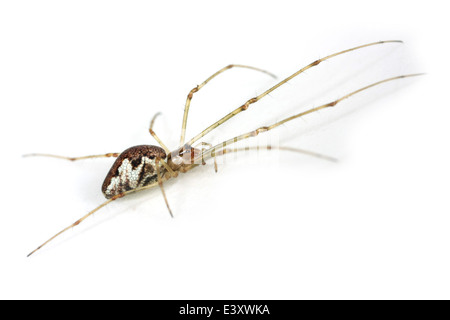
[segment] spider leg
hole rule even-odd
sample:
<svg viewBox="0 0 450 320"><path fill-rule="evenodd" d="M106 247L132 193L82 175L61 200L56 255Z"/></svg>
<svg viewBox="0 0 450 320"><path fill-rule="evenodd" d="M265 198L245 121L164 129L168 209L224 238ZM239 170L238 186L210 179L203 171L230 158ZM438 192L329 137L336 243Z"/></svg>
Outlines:
<svg viewBox="0 0 450 320"><path fill-rule="evenodd" d="M159 159L159 161L169 173L171 177L177 178L176 177L178 176L178 172L173 170L172 169L163 159Z"/></svg>
<svg viewBox="0 0 450 320"><path fill-rule="evenodd" d="M215 156L216 155L211 156L214 158L214 167L216 174L218 171L218 169L217 160ZM212 145L212 144L204 142L202 142L198 144L200 144L200 145L209 147L210 148L214 147ZM202 157L202 164L205 165L206 163L204 159ZM206 150L207 150L206 148L202 148L202 153Z"/></svg>
<svg viewBox="0 0 450 320"><path fill-rule="evenodd" d="M71 228L76 226L86 219L87 218L111 202L119 198L124 196L123 192L122 194L117 195L106 201L75 222L69 226L59 232L52 237L37 248L27 255L27 257L31 256L34 253L40 249L51 241L55 238Z"/></svg>
<svg viewBox="0 0 450 320"><path fill-rule="evenodd" d="M325 108L332 107L336 106L339 102L352 96L358 93L368 89L386 82L409 77L419 76L424 74L410 74L408 75L403 75L390 78L379 81L371 84L345 95L340 98L326 104L310 109L277 122L269 126L264 126L252 131L240 135L216 145L200 155L198 158L204 158L213 157L217 152L217 150L223 149L228 145L230 145L242 140L257 136L259 133L268 131L273 129L285 123L295 119L320 110ZM195 159L196 162L200 159Z"/></svg>
<svg viewBox="0 0 450 320"><path fill-rule="evenodd" d="M166 195L164 189L163 185L163 181L161 175L159 164L161 161L161 163L165 163L164 160L160 159L161 158L156 158L155 164L157 175L157 179L159 186L161 190L167 207L172 218L174 217L171 209L170 208ZM168 165L167 166L168 168Z"/></svg>
<svg viewBox="0 0 450 320"><path fill-rule="evenodd" d="M167 155L168 153L169 155L170 151L166 146L156 134L153 130L153 126L156 118L162 113L158 112L153 117L151 121L149 131L150 133L153 137L165 151Z"/></svg>
<svg viewBox="0 0 450 320"><path fill-rule="evenodd" d="M325 57L317 60L304 67L285 79L281 81L269 89L259 95L255 97L250 99L241 106L231 112L216 122L211 125L187 142L187 145L191 145L198 140L207 134L239 113L248 109L250 105L255 103L289 81L300 74L309 69L320 64L322 62L337 56L356 50L371 46L378 45L386 43L402 43L402 41L396 40L391 40L387 41L381 41L367 44L355 47L332 54Z"/></svg>
<svg viewBox="0 0 450 320"><path fill-rule="evenodd" d="M73 161L82 160L92 158L112 157L118 157L120 153L110 153L98 155L93 155L77 157L69 157L57 155L49 154L37 153L34 153L30 154L26 154L22 156L24 157L39 156L56 158Z"/></svg>
<svg viewBox="0 0 450 320"><path fill-rule="evenodd" d="M229 153L245 151L254 150L266 149L267 150L279 150L286 151L295 152L314 157L328 161L335 162L339 161L337 159L326 155L311 151L298 148L287 147L281 146L273 146L270 145L266 146L246 147L240 148L226 149L222 149L216 152L214 156L219 156L224 155Z"/></svg>
<svg viewBox="0 0 450 320"><path fill-rule="evenodd" d="M106 201L72 224L56 234L37 248L30 253L27 257L31 256L33 254L54 239L66 231L78 225L90 216L96 212L110 203L115 200L123 197L129 194L138 192L152 188L163 182L171 178L164 176L158 181L140 188L133 189L122 193L117 195Z"/></svg>
<svg viewBox="0 0 450 320"><path fill-rule="evenodd" d="M221 69L208 78L202 83L191 90L188 95L186 100L184 113L183 118L181 135L180 140L180 148L184 144L187 121L190 105L193 95L209 82L211 80L220 74L232 68L245 68L265 73L274 78L276 78L276 76L272 74L267 71L257 68L249 66L235 64L231 64Z"/></svg>

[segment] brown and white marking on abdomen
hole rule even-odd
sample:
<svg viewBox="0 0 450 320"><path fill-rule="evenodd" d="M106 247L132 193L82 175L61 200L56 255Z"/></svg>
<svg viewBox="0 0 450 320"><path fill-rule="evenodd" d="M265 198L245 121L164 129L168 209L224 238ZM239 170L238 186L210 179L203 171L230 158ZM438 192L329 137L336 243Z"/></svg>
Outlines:
<svg viewBox="0 0 450 320"><path fill-rule="evenodd" d="M102 186L102 191L105 197L109 199L124 192L151 184L157 180L156 163L156 158L165 159L166 155L165 150L157 146L143 145L139 145L128 149L121 153L114 163L106 177ZM162 177L164 175L165 171L164 167L159 168Z"/></svg>

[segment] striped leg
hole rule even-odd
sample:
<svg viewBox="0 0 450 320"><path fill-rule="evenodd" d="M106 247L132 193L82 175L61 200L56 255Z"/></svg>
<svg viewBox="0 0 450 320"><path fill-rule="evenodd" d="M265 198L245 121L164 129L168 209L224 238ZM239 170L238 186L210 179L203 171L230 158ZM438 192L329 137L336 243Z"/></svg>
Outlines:
<svg viewBox="0 0 450 320"><path fill-rule="evenodd" d="M154 123L156 118L162 113L158 112L153 117L151 121L149 131L150 133L153 137L165 151L167 155L168 153L169 155L170 151L166 146L156 134L153 130Z"/></svg>
<svg viewBox="0 0 450 320"><path fill-rule="evenodd" d="M198 159L194 159L197 161L200 159L209 158L215 156L219 150L226 148L226 146L230 145L242 140L257 136L259 133L268 131L273 129L285 123L304 116L308 114L313 113L325 108L337 106L336 105L340 102L358 93L383 83L399 79L410 77L418 76L423 74L409 74L390 78L379 81L366 86L341 97L331 102L308 110L298 114L292 116L275 123L269 126L264 126L250 132L242 134L231 139L225 141L207 150L206 152L202 153Z"/></svg>
<svg viewBox="0 0 450 320"><path fill-rule="evenodd" d="M183 146L185 139L185 135L190 104L194 94L197 92L211 80L220 74L232 68L244 68L253 70L265 73L274 78L276 78L276 76L264 70L257 68L249 66L243 65L231 64L221 69L208 78L202 83L191 90L188 95L186 100L184 113L183 118L181 134L180 141L180 147Z"/></svg>
<svg viewBox="0 0 450 320"><path fill-rule="evenodd" d="M381 41L367 44L356 47L335 53L325 57L317 60L304 67L293 74L272 87L261 94L255 97L250 99L242 105L219 120L211 125L187 142L187 145L191 145L198 140L207 134L239 113L244 111L248 109L250 105L255 103L289 81L305 71L313 67L318 65L322 62L337 56L356 50L371 46L378 45L386 43L402 43L402 41L396 40L391 40L389 41Z"/></svg>
<svg viewBox="0 0 450 320"><path fill-rule="evenodd" d="M161 190L167 207L172 218L174 217L171 209L170 208L166 195L164 190L162 177L161 175L159 163L165 163L164 160L157 158L156 157L155 165L157 174L157 178L158 184Z"/></svg>
<svg viewBox="0 0 450 320"><path fill-rule="evenodd" d="M31 256L34 253L40 249L54 239L66 231L78 225L82 222L87 218L111 202L125 195L124 193L117 195L106 201L96 208L72 224L56 234L37 248L27 255L27 257Z"/></svg>
<svg viewBox="0 0 450 320"><path fill-rule="evenodd" d="M226 149L222 149L216 152L214 156L212 154L212 157L219 156L235 152L247 151L252 150L258 150L258 151L262 149L271 150L277 150L293 152L300 153L306 155L333 162L337 162L337 159L326 155L298 148L287 147L281 146L271 146L269 145L267 146L246 147L240 148Z"/></svg>
<svg viewBox="0 0 450 320"><path fill-rule="evenodd" d="M215 156L211 156L214 158L214 165L215 171L217 174L218 170L217 160ZM201 142L200 145L209 147L210 148L214 147L212 145L212 144L204 142ZM204 165L206 164L205 159L202 158L202 164ZM207 150L206 148L202 148L202 153Z"/></svg>
<svg viewBox="0 0 450 320"><path fill-rule="evenodd" d="M77 157L69 157L57 155L49 154L37 153L33 153L31 154L26 154L22 156L24 157L39 156L56 158L61 159L72 161L82 160L92 158L115 157L118 157L120 153L110 153L98 155L93 155Z"/></svg>
<svg viewBox="0 0 450 320"><path fill-rule="evenodd" d="M121 198L129 194L139 192L145 190L150 189L158 185L162 185L163 182L168 180L171 177L164 176L159 178L158 181L146 186L130 190L117 195L106 201L85 215L69 226L65 228L56 234L30 253L29 253L27 257L31 256L33 254L40 249L46 245L54 239L68 230L78 225L90 216L113 201L117 199Z"/></svg>

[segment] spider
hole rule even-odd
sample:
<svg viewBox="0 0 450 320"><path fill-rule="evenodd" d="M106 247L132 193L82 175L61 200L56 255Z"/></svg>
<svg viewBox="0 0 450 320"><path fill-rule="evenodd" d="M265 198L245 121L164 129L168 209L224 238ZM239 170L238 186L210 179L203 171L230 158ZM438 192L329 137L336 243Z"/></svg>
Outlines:
<svg viewBox="0 0 450 320"><path fill-rule="evenodd" d="M102 186L102 191L107 200L70 225L59 232L28 254L28 257L69 229L78 225L93 214L110 203L131 193L138 192L158 186L162 192L169 213L173 217L164 189L164 182L205 163L206 160L213 159L216 173L217 167L216 157L228 153L251 149L256 149L251 147L230 149L226 147L240 141L254 137L261 133L269 131L285 123L329 107L334 107L340 102L360 92L387 82L403 78L417 76L422 74L407 74L384 79L370 84L330 102L291 116L267 126L260 127L255 130L233 137L214 146L205 142L200 142L194 147L193 145L206 135L233 117L246 110L251 106L278 88L307 70L316 66L322 62L347 53L367 47L389 43L403 43L399 40L390 40L370 43L337 52L312 62L260 94L250 99L234 110L215 122L186 142L185 135L190 105L194 94L214 78L226 71L233 68L245 68L264 73L272 77L276 78L273 74L261 69L245 65L232 64L221 69L191 90L186 99L179 146L173 152L166 146L153 130L153 126L158 113L151 119L149 131L160 146L146 145L132 146L121 153L110 153L99 155L92 155L80 157L69 157L47 154L33 153L24 156L40 156L53 157L73 161L91 158L112 157L116 159L105 179ZM329 160L334 159L318 154L298 149L283 147L266 146L267 150L274 149L306 153L313 156L325 158Z"/></svg>

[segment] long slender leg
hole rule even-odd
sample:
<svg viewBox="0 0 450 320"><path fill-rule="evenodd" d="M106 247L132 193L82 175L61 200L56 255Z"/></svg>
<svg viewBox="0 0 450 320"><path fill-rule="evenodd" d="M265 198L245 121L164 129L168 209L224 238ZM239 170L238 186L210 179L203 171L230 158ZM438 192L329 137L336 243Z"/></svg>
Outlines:
<svg viewBox="0 0 450 320"><path fill-rule="evenodd" d="M267 71L257 68L249 66L235 64L231 64L221 69L208 78L202 83L191 90L188 95L186 100L184 113L183 118L181 135L180 140L180 148L184 144L187 121L190 105L193 95L197 92L211 80L223 72L232 68L245 68L265 73L274 78L276 78L276 76L272 74Z"/></svg>
<svg viewBox="0 0 450 320"><path fill-rule="evenodd" d="M271 150L278 150L294 152L299 153L310 156L329 161L333 162L337 162L337 159L326 155L311 151L298 148L287 147L281 146L275 146L267 145L269 146L244 147L240 148L226 149L222 149L216 152L214 156L219 156L224 155L229 153L245 151L252 150L258 150L262 149Z"/></svg>
<svg viewBox="0 0 450 320"><path fill-rule="evenodd" d="M264 97L284 84L305 71L313 67L318 65L324 61L343 54L356 50L367 47L387 43L402 43L402 41L396 40L390 40L388 41L381 41L367 44L359 46L335 53L325 57L317 60L304 67L285 79L275 85L261 94L255 97L250 99L242 105L219 120L211 125L200 133L187 142L187 145L191 145L214 129L230 119L241 112L247 110L251 104L255 103Z"/></svg>
<svg viewBox="0 0 450 320"><path fill-rule="evenodd" d="M159 162L161 162L165 161L158 158L156 158L155 164L156 168L157 176L158 183L161 190L167 207L172 218L174 217L171 209L170 208L166 195L164 190L163 183L159 166Z"/></svg>
<svg viewBox="0 0 450 320"><path fill-rule="evenodd" d="M203 153L196 159L193 161L199 161L199 159L206 158L214 156L218 152L216 151L222 149L227 146L242 140L257 136L259 133L268 131L277 127L287 122L306 115L311 113L316 112L324 108L333 107L343 100L348 98L358 93L368 89L386 82L404 78L418 76L423 74L409 74L390 78L379 81L371 84L345 95L340 98L328 103L308 110L298 114L292 116L275 123L269 126L264 126L250 132L242 134L231 139L225 141L209 149L204 153Z"/></svg>
<svg viewBox="0 0 450 320"><path fill-rule="evenodd" d="M162 164L169 173L171 177L177 178L176 177L178 176L178 172L172 170L172 168L167 164L165 160L161 159L157 160Z"/></svg>
<svg viewBox="0 0 450 320"><path fill-rule="evenodd" d="M215 156L213 156L214 160L214 165L215 171L217 174L218 170L217 160ZM210 148L214 147L212 145L212 144L204 142L201 142L200 145L209 147ZM204 160L205 159L202 159L202 163L203 165L206 164ZM203 151L208 149L202 148L202 152L205 152Z"/></svg>
<svg viewBox="0 0 450 320"><path fill-rule="evenodd" d="M66 231L78 225L90 216L116 199L120 198L132 193L136 193L145 190L150 189L171 178L164 175L159 181L153 183L146 186L130 190L117 195L106 201L72 224L56 234L37 248L30 253L28 257L40 249L54 239Z"/></svg>
<svg viewBox="0 0 450 320"><path fill-rule="evenodd" d="M98 155L93 155L77 157L69 157L57 155L49 154L37 153L34 153L30 154L26 154L22 156L24 157L39 156L56 158L73 161L82 160L92 158L112 157L118 157L120 153L110 153Z"/></svg>
<svg viewBox="0 0 450 320"><path fill-rule="evenodd" d="M38 153L33 153L29 154L26 154L22 156L24 157L39 156L56 158L61 159L72 161L82 160L92 158L113 157L117 157L121 154L119 153L110 153L98 155L93 155L77 157L70 157L50 154ZM166 153L170 153L170 150L166 147L153 130L153 126L156 118L160 115L160 113L156 113L158 114L155 114L151 121L149 132L166 152Z"/></svg>
<svg viewBox="0 0 450 320"><path fill-rule="evenodd" d="M156 134L153 130L153 126L156 118L162 113L158 112L153 117L151 121L149 131L150 133L153 137L165 151L167 155L168 153L169 155L170 151L166 146Z"/></svg>
<svg viewBox="0 0 450 320"><path fill-rule="evenodd" d="M72 224L56 234L37 248L30 253L29 253L27 257L31 256L34 253L40 249L55 238L71 228L76 226L100 209L102 208L111 202L119 198L124 196L124 194L119 194L106 201L84 216Z"/></svg>

